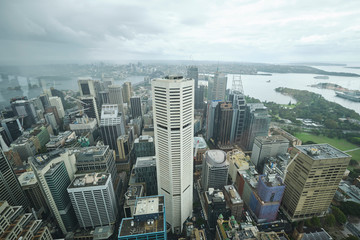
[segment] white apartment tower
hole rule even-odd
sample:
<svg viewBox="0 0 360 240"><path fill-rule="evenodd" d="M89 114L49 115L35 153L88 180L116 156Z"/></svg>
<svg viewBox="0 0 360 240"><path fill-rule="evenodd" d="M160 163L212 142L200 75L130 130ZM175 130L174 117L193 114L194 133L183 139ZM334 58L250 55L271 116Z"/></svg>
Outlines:
<svg viewBox="0 0 360 240"><path fill-rule="evenodd" d="M193 188L193 140L194 108L194 79L186 79L181 76L169 76L162 79L154 79L152 82L152 93L154 117L154 131L155 137L156 157L158 188L158 193L165 196L166 216L166 220L171 226L172 233L181 233L183 224L187 218L192 216Z"/></svg>

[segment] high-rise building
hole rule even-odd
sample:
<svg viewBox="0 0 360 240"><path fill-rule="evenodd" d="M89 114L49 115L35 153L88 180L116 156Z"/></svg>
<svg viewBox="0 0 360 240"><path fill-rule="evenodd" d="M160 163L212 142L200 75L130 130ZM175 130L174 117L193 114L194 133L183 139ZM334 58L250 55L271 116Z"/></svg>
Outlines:
<svg viewBox="0 0 360 240"><path fill-rule="evenodd" d="M97 119L98 124L100 121L97 104L95 98L95 97L90 96L88 97L81 97L80 100L85 103L84 109L84 113L90 118L94 118Z"/></svg>
<svg viewBox="0 0 360 240"><path fill-rule="evenodd" d="M205 86L201 85L196 89L195 90L195 109L203 109L204 107L204 100Z"/></svg>
<svg viewBox="0 0 360 240"><path fill-rule="evenodd" d="M255 138L252 150L251 160L256 167L258 171L262 173L263 171L264 165L266 161L269 157L274 157L278 155L284 154L287 152L289 145L289 141L285 138L280 135L273 135L271 136L259 136L255 137Z"/></svg>
<svg viewBox="0 0 360 240"><path fill-rule="evenodd" d="M91 96L96 97L96 87L93 79L89 78L79 78L78 80L78 84L80 92L80 96Z"/></svg>
<svg viewBox="0 0 360 240"><path fill-rule="evenodd" d="M233 116L233 108L231 103L229 102L220 102L217 105L215 112L214 127L214 131L213 129L214 134L213 138L215 142L218 146L223 145L230 144L231 131Z"/></svg>
<svg viewBox="0 0 360 240"><path fill-rule="evenodd" d="M117 207L113 184L109 173L97 173L93 173L77 176L76 176L67 189L70 198L75 211L76 216L81 228L94 228L100 226L112 225L115 223L117 214Z"/></svg>
<svg viewBox="0 0 360 240"><path fill-rule="evenodd" d="M0 201L0 224L1 222L0 231L0 239L32 239L51 240L53 239L51 235L50 231L42 222L42 220L38 220L38 218L31 213L24 213L24 210L22 206L10 206L7 201Z"/></svg>
<svg viewBox="0 0 360 240"><path fill-rule="evenodd" d="M125 82L123 85L123 89L122 87L123 93L123 101L128 104L130 104L130 99L132 96L132 89L131 82Z"/></svg>
<svg viewBox="0 0 360 240"><path fill-rule="evenodd" d="M22 206L26 209L28 208L28 203L24 193L16 176L11 166L2 149L0 149L0 201L8 201L11 205Z"/></svg>
<svg viewBox="0 0 360 240"><path fill-rule="evenodd" d="M73 230L76 225L76 216L66 189L70 185L71 181L74 177L75 171L75 157L69 154L69 152L63 149L59 149L48 153L35 156L31 160L31 166L43 191L52 213L64 235Z"/></svg>
<svg viewBox="0 0 360 240"><path fill-rule="evenodd" d="M283 212L293 221L305 219L315 216L322 216L326 213L338 187L340 181L349 163L351 156L339 150L328 144L313 144L292 147L291 153L291 160L288 164L287 172L285 178L285 182L286 187L282 203Z"/></svg>
<svg viewBox="0 0 360 240"><path fill-rule="evenodd" d="M222 189L227 183L229 167L229 164L226 158L226 153L221 150L208 150L205 154L205 158L203 162L202 179L202 188L206 191L210 188L218 189Z"/></svg>
<svg viewBox="0 0 360 240"><path fill-rule="evenodd" d="M39 97L40 100L44 109L45 109L50 106L51 106L49 99L49 96L46 94L41 94Z"/></svg>
<svg viewBox="0 0 360 240"><path fill-rule="evenodd" d="M22 133L23 129L18 117L12 117L14 118L9 118L1 120L1 125L4 129L10 141L10 143L14 141L19 137L23 134ZM5 141L5 138L4 139Z"/></svg>
<svg viewBox="0 0 360 240"><path fill-rule="evenodd" d="M241 77L239 76L233 76L233 84L232 82L233 88L229 96L229 101L232 102L233 110L233 117L231 131L231 135L230 139L231 143L240 143L242 135L244 130L245 114L246 105L245 96L243 91Z"/></svg>
<svg viewBox="0 0 360 240"><path fill-rule="evenodd" d="M110 104L116 104L118 107L119 112L122 114L122 118L125 125L125 114L123 105L123 101L122 90L121 86L115 85L110 85L109 87L108 85L109 95Z"/></svg>
<svg viewBox="0 0 360 240"><path fill-rule="evenodd" d="M269 131L270 117L268 114L267 108L261 103L250 103L246 105L246 109L244 125L244 130L242 135L241 144L244 148L244 150L251 150L256 136L267 136Z"/></svg>
<svg viewBox="0 0 360 240"><path fill-rule="evenodd" d="M145 190L147 196L157 195L158 191L157 186L156 165L156 157L152 156L147 156L149 157L137 157L136 163L133 167L129 184L142 183L144 184Z"/></svg>
<svg viewBox="0 0 360 240"><path fill-rule="evenodd" d="M113 85L114 83L114 79L111 77L103 77L102 79L102 83L103 89L108 90L108 86Z"/></svg>
<svg viewBox="0 0 360 240"><path fill-rule="evenodd" d="M123 218L120 225L118 237L119 240L132 240L163 239L167 239L166 222L166 215L165 211L166 203L164 205L164 196L149 196L147 197L137 198L136 203L136 207L133 218Z"/></svg>
<svg viewBox="0 0 360 240"><path fill-rule="evenodd" d="M70 130L74 131L77 136L81 136L84 133L90 132L95 140L97 138L98 134L97 120L93 118L89 118L86 114L78 114L75 116L75 120L71 123L69 125Z"/></svg>
<svg viewBox="0 0 360 240"><path fill-rule="evenodd" d="M12 108L14 113L17 113L15 114L23 119L25 129L31 127L31 125L36 124L38 120L37 114L33 103L30 101L26 99L24 100L17 100L12 102L11 105Z"/></svg>
<svg viewBox="0 0 360 240"><path fill-rule="evenodd" d="M100 98L100 102L101 104L99 105L108 104L110 104L109 91L107 90L105 91L100 91L99 94Z"/></svg>
<svg viewBox="0 0 360 240"><path fill-rule="evenodd" d="M197 89L198 87L198 67L194 66L189 66L187 69L187 78L194 79L194 88Z"/></svg>
<svg viewBox="0 0 360 240"><path fill-rule="evenodd" d="M129 136L127 135L122 135L117 138L117 150L120 162L128 159L129 155L131 148L130 150Z"/></svg>
<svg viewBox="0 0 360 240"><path fill-rule="evenodd" d="M18 153L22 161L22 162L26 163L28 161L28 157L34 156L37 152L36 148L33 141L30 140L30 139L23 136L21 136L15 141L11 144L12 149Z"/></svg>
<svg viewBox="0 0 360 240"><path fill-rule="evenodd" d="M227 76L224 74L217 71L215 73L213 78L209 79L208 84L208 102L212 102L210 101L215 100L225 101L225 94L227 83Z"/></svg>
<svg viewBox="0 0 360 240"><path fill-rule="evenodd" d="M239 170L237 174L236 183L237 189L245 204L254 217L257 222L270 222L276 220L278 212L282 199L285 187L281 178L274 172L270 172L266 175L259 175L252 164L249 169L245 170Z"/></svg>
<svg viewBox="0 0 360 240"><path fill-rule="evenodd" d="M216 107L221 101L211 101L211 102L207 104L207 108L206 123L206 140L208 140L211 138L213 138L214 132L215 117L215 113Z"/></svg>
<svg viewBox="0 0 360 240"><path fill-rule="evenodd" d="M45 113L50 113L54 114L55 119L58 126L60 126L61 122L57 109L55 106L50 106L45 109Z"/></svg>
<svg viewBox="0 0 360 240"><path fill-rule="evenodd" d="M141 99L140 97L132 97L130 98L131 106L131 110L132 118L136 118L140 116L141 118L142 114Z"/></svg>
<svg viewBox="0 0 360 240"><path fill-rule="evenodd" d="M135 154L137 158L140 157L151 156L155 156L155 147L154 142L152 137L148 135L142 135L138 137L140 138L135 139L134 144Z"/></svg>
<svg viewBox="0 0 360 240"><path fill-rule="evenodd" d="M57 134L59 131L59 127L56 121L56 119L53 113L47 113L45 114L44 115L45 119L48 124L50 124L51 127L54 133Z"/></svg>
<svg viewBox="0 0 360 240"><path fill-rule="evenodd" d="M56 107L59 117L60 118L64 118L65 114L64 108L62 102L61 98L56 96L54 97L50 97L49 99L51 106L52 106Z"/></svg>
<svg viewBox="0 0 360 240"><path fill-rule="evenodd" d="M89 173L96 172L106 172L111 174L112 181L115 186L116 183L117 173L114 156L115 155L113 150L109 149L109 146L101 146L97 147L93 146L91 147L87 147L74 149L70 152L75 155L76 161L76 166L77 170L76 175Z"/></svg>
<svg viewBox="0 0 360 240"><path fill-rule="evenodd" d="M165 204L168 211L166 213L166 219L171 226L172 232L181 233L183 225L186 219L192 215L193 183L193 146L194 84L194 79L186 79L181 76L169 76L162 79L154 79L152 82L152 93L154 117L154 126L157 169L158 193L165 196Z"/></svg>
<svg viewBox="0 0 360 240"><path fill-rule="evenodd" d="M103 139L105 145L109 145L111 149L116 151L118 156L118 154L119 154L117 146L117 138L122 135L125 134L125 127L118 109L118 106L115 104L104 105L102 106L101 117L100 127L101 135Z"/></svg>
<svg viewBox="0 0 360 240"><path fill-rule="evenodd" d="M27 199L28 199L30 207L35 211L37 216L40 217L44 214L46 215L49 211L45 198L42 192L39 184L35 176L33 171L29 171L22 173L18 178L18 179L25 194Z"/></svg>

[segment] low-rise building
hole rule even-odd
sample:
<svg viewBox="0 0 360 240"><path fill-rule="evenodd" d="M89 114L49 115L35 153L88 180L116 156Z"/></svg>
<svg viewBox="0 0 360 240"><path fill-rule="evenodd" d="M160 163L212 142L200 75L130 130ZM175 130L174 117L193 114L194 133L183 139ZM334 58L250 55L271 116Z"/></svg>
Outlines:
<svg viewBox="0 0 360 240"><path fill-rule="evenodd" d="M148 196L150 197L137 198L136 203L136 208L134 212L134 216L131 218L123 218L120 225L118 237L119 240L136 240L159 239L167 239L165 207L164 196Z"/></svg>
<svg viewBox="0 0 360 240"><path fill-rule="evenodd" d="M144 196L144 188L142 184L130 185L127 191L124 196L125 196L125 202L123 207L124 209L125 217L127 217L128 218L133 216L135 209L136 200L139 196L140 197Z"/></svg>

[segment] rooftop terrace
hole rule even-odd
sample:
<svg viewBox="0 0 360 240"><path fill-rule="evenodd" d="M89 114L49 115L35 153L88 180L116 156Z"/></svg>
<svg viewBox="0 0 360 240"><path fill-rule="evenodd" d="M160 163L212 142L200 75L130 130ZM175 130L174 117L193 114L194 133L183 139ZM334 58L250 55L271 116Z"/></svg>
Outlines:
<svg viewBox="0 0 360 240"><path fill-rule="evenodd" d="M306 145L296 146L297 149L314 160L332 159L337 158L342 158L351 157L351 156L340 150L328 144L313 144L309 145Z"/></svg>

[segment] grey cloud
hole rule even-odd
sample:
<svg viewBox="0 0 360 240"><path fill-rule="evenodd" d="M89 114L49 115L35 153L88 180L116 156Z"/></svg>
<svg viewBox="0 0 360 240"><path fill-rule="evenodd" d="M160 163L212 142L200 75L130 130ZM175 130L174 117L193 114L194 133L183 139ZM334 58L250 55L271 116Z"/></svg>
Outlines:
<svg viewBox="0 0 360 240"><path fill-rule="evenodd" d="M343 1L339 0L316 1L310 0L278 1L210 1L200 0L168 1L164 0L146 1L117 1L59 0L51 1L43 0L25 1L2 0L0 4L0 62L66 61L71 62L80 59L94 60L155 59L188 59L190 55L196 60L264 61L279 60L303 61L330 58L334 61L343 61L356 58L359 44L360 27L354 24L360 22L360 2L356 0Z"/></svg>

